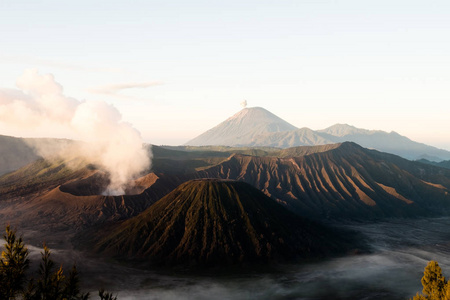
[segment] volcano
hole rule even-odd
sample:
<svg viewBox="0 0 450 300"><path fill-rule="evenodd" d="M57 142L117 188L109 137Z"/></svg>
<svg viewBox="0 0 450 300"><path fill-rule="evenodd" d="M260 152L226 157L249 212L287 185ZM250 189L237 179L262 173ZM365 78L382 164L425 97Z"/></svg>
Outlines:
<svg viewBox="0 0 450 300"><path fill-rule="evenodd" d="M196 146L209 145L221 145L234 146L247 145L249 141L261 135L278 132L282 132L296 130L297 128L289 123L263 108L259 107L254 107L252 108L245 108L218 125L186 143L186 145Z"/></svg>
<svg viewBox="0 0 450 300"><path fill-rule="evenodd" d="M181 185L141 214L120 224L106 232L99 232L102 237L95 247L98 252L118 257L146 260L152 263L176 265L180 264L210 266L241 263L300 260L341 253L349 247L340 235L326 227L297 216L247 183L212 179L191 180Z"/></svg>
<svg viewBox="0 0 450 300"><path fill-rule="evenodd" d="M362 129L346 124L337 124L322 130L313 130L305 127L297 128L284 120L261 107L251 107L242 110L218 125L186 143L186 145L197 146L222 146L257 147L262 148L267 147L284 148L342 143L347 141L356 143L364 147L401 156L406 159L415 160L425 157L437 162L450 159L450 151L437 148L413 141L393 131L388 133L380 130L370 130Z"/></svg>

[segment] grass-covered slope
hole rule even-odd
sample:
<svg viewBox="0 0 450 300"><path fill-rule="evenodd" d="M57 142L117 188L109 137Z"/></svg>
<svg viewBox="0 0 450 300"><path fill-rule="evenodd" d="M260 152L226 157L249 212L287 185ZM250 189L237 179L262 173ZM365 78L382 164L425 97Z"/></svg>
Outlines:
<svg viewBox="0 0 450 300"><path fill-rule="evenodd" d="M305 259L338 253L346 250L349 246L334 232L327 228L299 217L292 213L276 202L248 184L234 181L222 181L211 179L187 181L139 215L112 228L105 236L103 232L99 235L104 237L96 243L95 248L102 253L120 257L144 260L157 264L222 265L249 262L266 262L274 260L282 260Z"/></svg>

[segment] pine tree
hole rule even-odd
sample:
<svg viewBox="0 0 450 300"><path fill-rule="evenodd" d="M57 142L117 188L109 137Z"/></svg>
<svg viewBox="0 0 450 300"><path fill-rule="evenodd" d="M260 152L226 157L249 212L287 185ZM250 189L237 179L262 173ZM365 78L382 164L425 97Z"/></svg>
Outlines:
<svg viewBox="0 0 450 300"><path fill-rule="evenodd" d="M88 299L89 297L89 293L85 294L81 294L80 292L78 272L76 266L77 265L73 265L66 282L65 289L64 287L62 299L72 300L76 300L80 299L81 300Z"/></svg>
<svg viewBox="0 0 450 300"><path fill-rule="evenodd" d="M450 281L448 281L444 288L445 290L444 298L442 299L449 300L450 300Z"/></svg>
<svg viewBox="0 0 450 300"><path fill-rule="evenodd" d="M416 295L417 296L414 296L412 300L425 300L428 299L424 296L420 294L419 295L419 291Z"/></svg>
<svg viewBox="0 0 450 300"><path fill-rule="evenodd" d="M23 242L22 237L17 238L15 230L11 230L9 224L6 228L6 232L4 236L5 242L5 249L2 253L0 261L0 277L1 281L0 290L0 299L15 299L18 294L24 291L24 286L26 279L26 272L29 266L28 251Z"/></svg>
<svg viewBox="0 0 450 300"><path fill-rule="evenodd" d="M442 270L436 261L430 261L426 267L425 266L424 275L421 280L423 287L423 293L428 299L435 300L439 300L444 299L446 283L445 277L442 274Z"/></svg>
<svg viewBox="0 0 450 300"><path fill-rule="evenodd" d="M424 270L424 274L421 280L423 287L422 294L417 293L413 298L413 300L450 300L450 285L442 274L442 270L439 265L436 261L430 261Z"/></svg>
<svg viewBox="0 0 450 300"><path fill-rule="evenodd" d="M85 294L80 294L79 281L78 272L75 265L73 267L67 278L64 274L63 268L61 265L55 272L55 262L50 258L51 254L50 249L44 245L44 252L41 253L42 260L39 269L39 277L35 286L32 281L24 298L26 300L33 300L37 299L42 300L83 300L89 298L89 293Z"/></svg>
<svg viewBox="0 0 450 300"><path fill-rule="evenodd" d="M89 293L84 294L80 293L79 280L78 272L75 264L67 277L64 274L63 267L61 266L55 270L55 263L51 258L51 251L44 243L44 250L41 254L41 262L39 267L38 276L36 280L32 278L27 281L26 272L29 267L28 250L25 246L21 237L17 238L15 230L12 230L8 224L4 237L5 241L5 250L1 253L0 264L0 300L6 299L11 300L18 298L25 300L89 300ZM102 288L99 292L100 299L105 300L118 300L111 293L107 293ZM27 289L23 288L27 283Z"/></svg>
<svg viewBox="0 0 450 300"><path fill-rule="evenodd" d="M77 269L75 265L74 264L71 270L67 279L66 285L63 291L64 297L68 299L69 300L76 299L75 297L80 293L79 282L78 273Z"/></svg>
<svg viewBox="0 0 450 300"><path fill-rule="evenodd" d="M50 258L51 254L50 249L44 244L44 252L40 254L42 260L39 269L38 274L39 272L39 278L37 282L36 293L39 299L45 300L56 299L55 294L56 294L55 287L56 289L60 284L54 281L58 278L61 279L62 274L57 275L53 273L55 262Z"/></svg>

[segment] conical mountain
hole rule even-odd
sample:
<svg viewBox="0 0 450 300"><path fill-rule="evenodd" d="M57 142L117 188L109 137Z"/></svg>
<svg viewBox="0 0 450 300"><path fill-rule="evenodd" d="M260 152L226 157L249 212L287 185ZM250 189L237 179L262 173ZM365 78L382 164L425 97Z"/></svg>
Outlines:
<svg viewBox="0 0 450 300"><path fill-rule="evenodd" d="M346 142L354 142L364 147L394 154L413 160L428 157L435 161L450 160L450 151L445 150L414 141L393 131L389 132L378 130L370 130L358 128L347 124L337 124L322 130L315 131L308 128L298 128L294 126L261 107L252 108L246 108L220 124L186 143L186 145L199 146L219 145L224 146L265 147L287 148L301 146L312 146Z"/></svg>
<svg viewBox="0 0 450 300"><path fill-rule="evenodd" d="M108 234L95 244L98 252L115 256L144 260L158 264L215 265L226 265L247 262L264 262L278 260L304 259L342 252L347 246L337 233L326 227L306 220L292 213L257 189L244 182L205 179L186 182L139 215L108 230Z"/></svg>
<svg viewBox="0 0 450 300"><path fill-rule="evenodd" d="M197 137L187 142L186 145L196 146L211 145L220 145L235 146L248 145L249 141L261 135L278 132L282 132L296 130L297 128L289 123L263 108L259 107L254 107L250 108L245 108L228 119Z"/></svg>

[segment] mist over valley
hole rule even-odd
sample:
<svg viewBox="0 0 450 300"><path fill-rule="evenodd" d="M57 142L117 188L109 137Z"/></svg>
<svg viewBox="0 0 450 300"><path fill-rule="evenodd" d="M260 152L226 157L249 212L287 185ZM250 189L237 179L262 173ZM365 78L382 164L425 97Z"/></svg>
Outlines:
<svg viewBox="0 0 450 300"><path fill-rule="evenodd" d="M4 153L26 163L20 156L31 159L30 163L0 177L0 217L4 224L9 223L23 233L25 241L29 243L33 268L37 267L43 241L53 250L55 260L69 266L76 261L82 277L82 289L93 292L101 286L119 295L119 299L255 299L405 299L414 295L419 290L423 268L429 260L438 260L445 273L450 267L449 221L450 197L450 170L436 162L407 160L398 156L361 147L353 142L288 148L211 146L145 146L153 165L126 182L121 195L104 195L112 174L102 164L70 151L71 155L41 155L29 143L20 138L0 137L7 147ZM66 140L41 140L51 148L62 143L66 149L80 143Z"/></svg>
<svg viewBox="0 0 450 300"><path fill-rule="evenodd" d="M449 27L444 4L399 9L381 2L375 6L346 2L283 1L277 4L232 1L211 4L146 2L97 4L80 1L69 4L24 3L10 2L0 9L0 23L5 26L2 36L0 104L0 224L5 228L0 261L0 299L101 299L105 300L126 299L367 299L431 299L430 294L450 295L450 282L439 274L450 272L450 156L448 134L448 46L442 38ZM229 103L240 102L242 109L236 112Z"/></svg>

